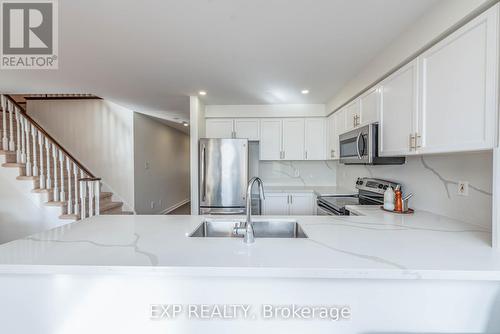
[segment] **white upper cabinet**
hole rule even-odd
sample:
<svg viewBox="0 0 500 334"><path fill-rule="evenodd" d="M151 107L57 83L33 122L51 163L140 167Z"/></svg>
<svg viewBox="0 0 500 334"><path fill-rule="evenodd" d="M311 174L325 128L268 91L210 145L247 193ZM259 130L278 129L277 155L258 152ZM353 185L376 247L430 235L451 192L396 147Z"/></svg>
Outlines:
<svg viewBox="0 0 500 334"><path fill-rule="evenodd" d="M246 119L243 118L239 119L234 119L234 132L235 138L243 139L247 139L253 141L258 141L260 138L260 132L259 119Z"/></svg>
<svg viewBox="0 0 500 334"><path fill-rule="evenodd" d="M281 160L283 155L282 154L282 123L281 119L262 119L260 122L260 160Z"/></svg>
<svg viewBox="0 0 500 334"><path fill-rule="evenodd" d="M344 110L345 114L345 132L346 132L355 128L359 125L361 124L361 116L360 101L361 100L357 99L356 100L347 105L343 110Z"/></svg>
<svg viewBox="0 0 500 334"><path fill-rule="evenodd" d="M327 147L326 158L329 160L333 160L335 155L334 156L335 146L335 141L338 140L338 135L336 129L335 118L335 113L329 116L326 121L327 143Z"/></svg>
<svg viewBox="0 0 500 334"><path fill-rule="evenodd" d="M206 138L233 138L234 133L233 130L233 119L206 119Z"/></svg>
<svg viewBox="0 0 500 334"><path fill-rule="evenodd" d="M432 153L489 149L495 147L497 121L498 67L498 43L499 39L498 30L498 5L476 18L424 53L419 57L421 70L421 107L419 116L418 147L419 153Z"/></svg>
<svg viewBox="0 0 500 334"><path fill-rule="evenodd" d="M303 118L284 118L283 121L283 160L304 160L305 156L304 152L305 134L305 124Z"/></svg>
<svg viewBox="0 0 500 334"><path fill-rule="evenodd" d="M414 153L413 146L413 142L409 139L415 132L418 101L418 70L417 61L415 60L406 65L382 82L380 88L380 98L379 145L379 152L380 156L387 156L408 155Z"/></svg>
<svg viewBox="0 0 500 334"><path fill-rule="evenodd" d="M324 118L309 118L305 120L305 160L325 160L326 146L326 123Z"/></svg>
<svg viewBox="0 0 500 334"><path fill-rule="evenodd" d="M360 110L361 120L360 124L367 124L374 123L379 121L379 112L380 100L379 95L380 95L378 87L377 87L370 90L364 94L360 98L360 104L361 112Z"/></svg>
<svg viewBox="0 0 500 334"><path fill-rule="evenodd" d="M235 119L225 118L217 119L206 119L206 138L233 138L246 139L254 141L258 141L260 138L260 134L259 119L247 119L243 118Z"/></svg>

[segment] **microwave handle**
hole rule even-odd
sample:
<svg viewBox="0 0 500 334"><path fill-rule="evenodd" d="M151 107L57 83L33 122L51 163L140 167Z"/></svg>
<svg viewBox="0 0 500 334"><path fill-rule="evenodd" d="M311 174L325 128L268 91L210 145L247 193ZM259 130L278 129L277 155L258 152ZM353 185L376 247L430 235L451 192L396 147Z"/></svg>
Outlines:
<svg viewBox="0 0 500 334"><path fill-rule="evenodd" d="M362 157L359 150L359 141L362 135L362 132L360 132L357 137L356 142L356 148L357 154L359 159L362 159Z"/></svg>

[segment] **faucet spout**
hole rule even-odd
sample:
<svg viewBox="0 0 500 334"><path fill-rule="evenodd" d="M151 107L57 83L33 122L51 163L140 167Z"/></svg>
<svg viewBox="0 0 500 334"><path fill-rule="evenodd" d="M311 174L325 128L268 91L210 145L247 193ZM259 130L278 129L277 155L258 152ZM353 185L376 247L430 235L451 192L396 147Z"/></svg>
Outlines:
<svg viewBox="0 0 500 334"><path fill-rule="evenodd" d="M245 228L246 228L244 239L244 243L250 244L255 242L254 232L251 213L251 204L252 190L253 186L257 181L259 188L259 193L261 200L265 199L264 191L263 187L263 183L261 179L257 177L253 177L249 182L247 187L246 218L246 224Z"/></svg>

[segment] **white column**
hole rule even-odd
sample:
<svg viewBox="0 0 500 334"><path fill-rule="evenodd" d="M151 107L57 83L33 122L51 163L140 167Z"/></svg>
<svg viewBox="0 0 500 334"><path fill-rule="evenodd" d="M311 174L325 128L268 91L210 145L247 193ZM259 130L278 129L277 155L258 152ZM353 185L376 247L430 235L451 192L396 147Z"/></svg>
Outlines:
<svg viewBox="0 0 500 334"><path fill-rule="evenodd" d="M21 116L20 118L21 122L20 121L21 129L21 163L26 163L26 136L25 134L26 120L25 118Z"/></svg>
<svg viewBox="0 0 500 334"><path fill-rule="evenodd" d="M38 150L37 141L38 131L35 126L31 126L31 132L33 148L33 155L32 170L32 174L33 176L37 176L39 175L38 168Z"/></svg>
<svg viewBox="0 0 500 334"><path fill-rule="evenodd" d="M20 110L16 108L16 162L18 163L22 163L21 148L21 131L22 127L21 124L22 120L20 112Z"/></svg>
<svg viewBox="0 0 500 334"><path fill-rule="evenodd" d="M51 172L51 145L49 140L47 139L49 138L45 138L46 161L46 189L51 189L52 185Z"/></svg>
<svg viewBox="0 0 500 334"><path fill-rule="evenodd" d="M5 96L1 94L2 119L2 150L7 151L8 149L7 126L7 111L8 113L7 106L7 101Z"/></svg>
<svg viewBox="0 0 500 334"><path fill-rule="evenodd" d="M100 180L96 180L98 181L95 181L95 215L100 215L100 189L101 187Z"/></svg>
<svg viewBox="0 0 500 334"><path fill-rule="evenodd" d="M9 151L15 151L14 133L13 129L14 117L14 105L11 103L9 103L10 106L9 109Z"/></svg>
<svg viewBox="0 0 500 334"><path fill-rule="evenodd" d="M40 173L39 172L40 178L40 189L46 189L46 179L45 177L46 171L44 167L44 149L43 151L44 143L44 138L41 132L39 130L38 132L38 143L39 147L40 165L39 167Z"/></svg>
<svg viewBox="0 0 500 334"><path fill-rule="evenodd" d="M71 168L72 164L70 160L71 159L66 159L66 166L68 178L68 190L67 209L67 213L72 215L73 211L72 184L72 180L71 178L72 174L72 170Z"/></svg>
<svg viewBox="0 0 500 334"><path fill-rule="evenodd" d="M52 145L52 151L53 163L54 179L53 177L54 182L53 195L53 200L56 202L60 201L59 200L59 195L60 197L58 182L58 152L59 152L57 148L53 143Z"/></svg>
<svg viewBox="0 0 500 334"><path fill-rule="evenodd" d="M64 170L64 158L65 158L62 151L60 150L59 149L59 153L60 173L60 201L62 202L66 201L65 190Z"/></svg>
<svg viewBox="0 0 500 334"><path fill-rule="evenodd" d="M89 191L88 199L89 197L89 217L95 216L94 215L94 199L95 195L94 190L95 192L94 186L94 182L92 181L88 182L87 182L89 190L88 193Z"/></svg>
<svg viewBox="0 0 500 334"><path fill-rule="evenodd" d="M80 193L81 211L81 219L85 219L86 217L86 199L87 193L86 182L82 180L81 182L80 180Z"/></svg>
<svg viewBox="0 0 500 334"><path fill-rule="evenodd" d="M28 176L32 176L32 166L31 161L30 142L30 134L31 124L25 119L24 118L25 123L25 127L26 147L26 175Z"/></svg>
<svg viewBox="0 0 500 334"><path fill-rule="evenodd" d="M74 189L75 193L74 198L75 198L74 207L74 214L78 216L80 212L79 207L79 199L78 184L79 172L76 163L73 163L74 184Z"/></svg>

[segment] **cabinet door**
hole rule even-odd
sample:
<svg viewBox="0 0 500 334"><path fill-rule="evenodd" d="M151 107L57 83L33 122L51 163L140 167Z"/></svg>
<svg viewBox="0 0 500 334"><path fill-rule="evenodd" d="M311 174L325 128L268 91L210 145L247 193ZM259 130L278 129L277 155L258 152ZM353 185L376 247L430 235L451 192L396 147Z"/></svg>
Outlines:
<svg viewBox="0 0 500 334"><path fill-rule="evenodd" d="M282 155L281 156L282 148L282 121L279 119L262 119L260 122L260 160L280 160Z"/></svg>
<svg viewBox="0 0 500 334"><path fill-rule="evenodd" d="M309 118L305 120L305 160L325 160L326 130L326 122L324 118Z"/></svg>
<svg viewBox="0 0 500 334"><path fill-rule="evenodd" d="M382 83L381 90L381 99L379 137L379 154L382 156L392 156L413 154L414 150L410 150L409 139L410 135L415 133L416 116L418 99L417 92L418 87L417 76L417 62L413 61L396 72L389 77Z"/></svg>
<svg viewBox="0 0 500 334"><path fill-rule="evenodd" d="M314 195L311 193L294 193L290 195L290 207L289 211L290 215L313 215L314 211Z"/></svg>
<svg viewBox="0 0 500 334"><path fill-rule="evenodd" d="M360 123L365 124L373 123L379 121L379 91L378 87L371 90L365 94L360 98L360 104L361 110L360 115L361 119Z"/></svg>
<svg viewBox="0 0 500 334"><path fill-rule="evenodd" d="M236 138L246 139L254 141L258 141L260 139L259 119L234 119L234 130Z"/></svg>
<svg viewBox="0 0 500 334"><path fill-rule="evenodd" d="M206 119L206 138L233 138L233 119Z"/></svg>
<svg viewBox="0 0 500 334"><path fill-rule="evenodd" d="M335 120L336 118L335 113L328 117L326 122L327 140L327 146L326 159L329 160L333 160L335 156L334 154L335 150L335 141L338 141L338 135L337 133Z"/></svg>
<svg viewBox="0 0 500 334"><path fill-rule="evenodd" d="M263 215L289 215L289 199L288 194L284 193L267 193L263 202Z"/></svg>
<svg viewBox="0 0 500 334"><path fill-rule="evenodd" d="M333 114L334 116L334 120L336 132L333 141L334 139L333 146L333 150L334 160L338 160L340 158L340 154L339 135L343 134L346 131L345 126L345 110L340 110Z"/></svg>
<svg viewBox="0 0 500 334"><path fill-rule="evenodd" d="M345 107L345 131L348 131L353 129L357 126L359 122L360 108L360 101L361 100L357 99Z"/></svg>
<svg viewBox="0 0 500 334"><path fill-rule="evenodd" d="M433 153L490 149L494 147L495 142L498 85L498 43L499 37L497 25L498 7L495 6L472 21L427 51L420 57L422 78L421 88L422 94L419 122L420 147L419 152L424 153Z"/></svg>
<svg viewBox="0 0 500 334"><path fill-rule="evenodd" d="M304 119L294 118L284 118L283 121L283 150L284 160L304 160L304 154L305 128Z"/></svg>

